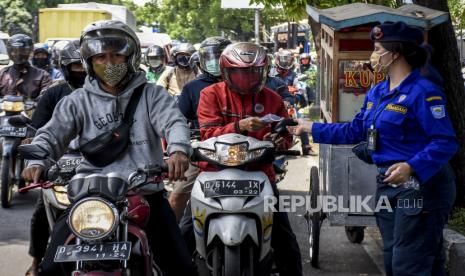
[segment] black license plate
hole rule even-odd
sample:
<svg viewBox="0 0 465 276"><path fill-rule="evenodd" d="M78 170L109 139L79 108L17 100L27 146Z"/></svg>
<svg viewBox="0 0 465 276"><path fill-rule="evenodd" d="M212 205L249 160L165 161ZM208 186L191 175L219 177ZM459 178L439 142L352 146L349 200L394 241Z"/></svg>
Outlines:
<svg viewBox="0 0 465 276"><path fill-rule="evenodd" d="M259 181L253 180L215 180L211 181L206 181L203 183L204 193L205 197L213 197L236 196L259 196L261 191L261 186Z"/></svg>
<svg viewBox="0 0 465 276"><path fill-rule="evenodd" d="M3 119L2 117L2 122L0 128L0 136L19 137L23 138L26 137L27 132L27 128L18 128L10 125L8 122L9 117L4 117Z"/></svg>
<svg viewBox="0 0 465 276"><path fill-rule="evenodd" d="M130 256L131 248L131 242L115 242L113 243L87 244L83 245L71 245L59 246L57 249L54 261L57 262L65 262L86 261L109 260L128 260Z"/></svg>

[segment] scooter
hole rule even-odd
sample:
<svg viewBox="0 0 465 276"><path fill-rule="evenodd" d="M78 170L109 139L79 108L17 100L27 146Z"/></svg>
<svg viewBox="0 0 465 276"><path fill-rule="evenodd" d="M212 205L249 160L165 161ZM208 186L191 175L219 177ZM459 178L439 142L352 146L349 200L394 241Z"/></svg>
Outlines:
<svg viewBox="0 0 465 276"><path fill-rule="evenodd" d="M150 209L148 202L138 193L149 186L151 192L162 191L164 187L163 182L163 175L168 168L151 165L147 165L132 173L127 180L116 172L105 174L96 173L89 175L77 174L69 182L67 188L68 198L72 206L68 219L68 224L72 233L65 244L58 246L55 257L54 262L74 264L72 270L67 265L65 270L72 276L97 275L119 276L126 275L163 275L153 258L144 229L149 219ZM51 159L45 151L36 145L21 145L18 150L25 159L40 160ZM58 184L47 181L42 183L31 184L43 188L50 188Z"/></svg>
<svg viewBox="0 0 465 276"><path fill-rule="evenodd" d="M7 208L11 206L14 186L23 187L25 183L21 176L22 169L24 168L24 161L17 154L17 148L29 135L26 127L18 127L12 126L9 122L9 118L16 115L21 114L26 116L31 114L35 106L35 102L31 100L26 100L21 96L16 96L8 95L1 100L0 127L0 134L2 147L2 153L0 171L1 195L1 204L3 208Z"/></svg>
<svg viewBox="0 0 465 276"><path fill-rule="evenodd" d="M201 172L195 182L191 196L191 206L197 253L205 263L211 274L215 276L224 275L270 275L273 263L273 256L270 243L272 236L273 215L272 208L266 208L267 202L272 202L274 194L268 177L262 171L246 171L246 165L257 163L272 163L277 152L273 143L238 134L226 134L218 137L214 137L201 142L196 142L192 145L194 153L191 161L205 161L216 166L220 170L215 172ZM281 124L282 129L295 124L293 120L285 119Z"/></svg>

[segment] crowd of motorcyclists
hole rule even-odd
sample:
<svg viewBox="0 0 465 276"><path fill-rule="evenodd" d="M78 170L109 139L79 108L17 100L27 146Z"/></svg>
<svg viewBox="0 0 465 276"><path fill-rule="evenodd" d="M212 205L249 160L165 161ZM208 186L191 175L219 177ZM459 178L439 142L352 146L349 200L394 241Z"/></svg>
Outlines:
<svg viewBox="0 0 465 276"><path fill-rule="evenodd" d="M22 175L25 180L35 183L42 181L47 170L69 150L79 150L84 158L77 168L76 175L91 174L107 175L117 173L126 180L144 164L167 166L167 179L174 186L168 198L166 191L153 183L145 188L142 203L147 205L145 229L150 258L156 262L165 275L198 275L196 264L193 259L196 243L193 237L196 223L203 223L201 214L194 214L188 202L199 174L218 170L214 164L205 160L189 163L193 150L190 144L198 139L202 141L234 133L261 142L266 141L278 150L287 150L296 144L292 132L275 132L277 122L292 117L297 120L315 99L314 90L316 68L309 53L296 54L283 48L272 54L265 48L249 42L233 42L223 37L210 37L205 39L197 50L189 43L175 44L167 54L164 48L156 45L150 47L143 53L137 36L125 23L113 20L93 22L84 29L79 40L72 41L60 51L59 68L54 68L49 48L42 45L34 48L31 37L21 34L13 35L7 42L8 55L14 64L0 70L0 95L19 95L38 101L29 125L36 131L31 144L46 154L42 160L27 160ZM47 222L43 199L40 195L31 222L30 254L34 260L25 275L59 275L92 268L95 263L87 267L79 261L74 269L56 262L57 254L76 232L71 220L75 205L71 204L55 221L52 230ZM271 242L276 270L281 275L302 275L302 263L299 246L286 212L274 212L272 216L272 233ZM323 135L330 132L325 125L300 122L299 135L303 155L317 155L310 144L309 131L321 140L332 140ZM276 183L276 173L271 162L257 162L240 167L266 175L274 196L280 195ZM214 153L205 154L224 162L234 162L240 159L243 150L240 144L227 147L225 156ZM436 106L430 119L434 121L445 117L445 111ZM210 266L220 259L214 251L204 259ZM424 101L442 101L439 91ZM89 193L104 194L94 187L89 187ZM90 229L88 235L97 234L101 229ZM235 265L229 263L223 269L228 272ZM103 271L113 268L111 264L96 270ZM127 260L120 262L123 268L127 269ZM213 197L212 204L222 204ZM140 69L143 61L146 71ZM226 136L234 141L238 137ZM264 224L268 221L262 217Z"/></svg>
<svg viewBox="0 0 465 276"><path fill-rule="evenodd" d="M129 148L106 166L98 167L85 160L79 166L78 173L110 172L114 170L128 175L139 163L168 164L168 178L175 184L167 202L162 191L145 197L152 207L147 230L150 246L164 253L155 255L166 275L193 275L197 273L190 257L194 248L187 249L178 224L183 216L193 184L200 171L199 166L189 165L190 145L190 133L197 133L201 140L224 133L235 132L271 141L286 149L293 145L292 136L278 137L270 133L269 125L260 121L259 115L274 114L288 118L291 108L307 106L312 99L312 88L307 88L309 92L291 91L299 81L294 70L303 73L313 69L309 54L301 54L300 65L292 53L281 50L275 55L268 53L268 49L249 43L233 43L226 38L212 37L205 39L197 51L190 43L180 43L172 47L168 53L158 45L151 46L142 54L138 39L125 24L115 21L104 21L91 24L84 30L80 40L72 41L59 52L58 68L54 67L51 52L47 45L33 44L31 38L24 34L12 35L7 44L8 55L14 64L0 70L0 95L21 95L37 101L30 125L37 131L31 144L39 145L56 161L69 148L77 150L120 122L134 91L141 86L143 107L138 107L134 114ZM60 275L62 267L53 261L57 246L64 244L70 232L67 225L68 209L55 222L53 229L49 229L42 194L38 199L31 223L30 253L34 260L25 275ZM278 257L276 263L282 275L301 275L302 271L299 247L286 214L280 214L275 217L274 231L276 236L272 243ZM22 175L27 180L37 184L43 176L43 172L52 165L43 160L28 161ZM274 192L278 194L272 166L258 167L269 176ZM182 230L187 242L192 242L186 234L189 230L190 211L185 211ZM301 135L303 155L314 154L308 143L308 135ZM203 100L201 94L208 86L211 91ZM146 67L145 73L139 68L142 61ZM156 225L156 221L163 221L162 227Z"/></svg>

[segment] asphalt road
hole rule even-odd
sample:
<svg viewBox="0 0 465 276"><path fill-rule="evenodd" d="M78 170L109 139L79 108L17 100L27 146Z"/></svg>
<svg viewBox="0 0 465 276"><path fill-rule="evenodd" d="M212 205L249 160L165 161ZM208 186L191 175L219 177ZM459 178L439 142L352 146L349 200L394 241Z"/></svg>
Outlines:
<svg viewBox="0 0 465 276"><path fill-rule="evenodd" d="M305 220L302 216L305 212L304 206L295 212L289 214L290 220L299 242L302 254L304 275L332 275L336 276L381 275L382 261L381 244L376 229L367 229L363 244L353 244L348 241L345 235L344 228L340 227L329 227L327 222L324 223L321 232L320 259L320 269L311 268L309 257L309 248L307 228ZM31 259L27 253L28 249L29 229L30 218L34 208L34 204L37 196L37 191L32 191L25 195L15 194L13 205L10 209L0 209L0 276L22 276L30 264ZM289 160L288 172L285 179L278 186L284 194L297 194L304 195L308 194L309 176L310 167L318 164L318 157L299 157Z"/></svg>

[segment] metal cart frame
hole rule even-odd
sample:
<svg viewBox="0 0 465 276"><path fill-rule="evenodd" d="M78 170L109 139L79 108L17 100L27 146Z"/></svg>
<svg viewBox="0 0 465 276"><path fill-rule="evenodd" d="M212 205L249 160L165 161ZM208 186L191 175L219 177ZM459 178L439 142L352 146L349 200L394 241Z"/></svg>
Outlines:
<svg viewBox="0 0 465 276"><path fill-rule="evenodd" d="M377 5L358 3L321 10L307 5L307 12L313 19L321 24L321 48L319 54L319 85L317 93L320 100L320 120L327 123L346 122L351 121L359 111L369 88L384 79L384 75L371 73L367 65L373 50L373 44L369 38L369 32L374 26L384 22L392 22L401 21L424 29L427 38L427 30L448 20L447 13L411 4L395 9ZM310 184L309 190L312 210L318 206L317 198L322 195L340 197L344 209L349 207L358 199L350 196L372 197L368 204L371 210L375 210L376 177L377 171L375 165L369 165L358 159L351 151L353 145L322 145L320 147L319 168L311 167ZM353 243L361 243L364 238L364 227L376 227L376 220L373 212L339 210L334 212L312 211L307 211L305 217L308 223L311 265L318 268L320 231L323 220L327 218L331 226L344 226L348 240Z"/></svg>

